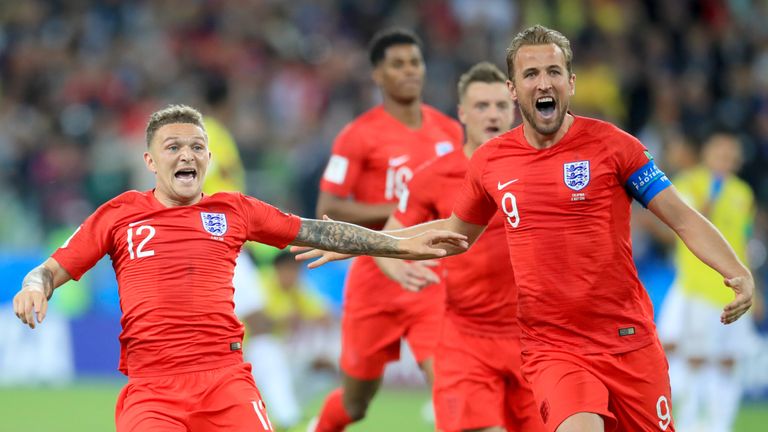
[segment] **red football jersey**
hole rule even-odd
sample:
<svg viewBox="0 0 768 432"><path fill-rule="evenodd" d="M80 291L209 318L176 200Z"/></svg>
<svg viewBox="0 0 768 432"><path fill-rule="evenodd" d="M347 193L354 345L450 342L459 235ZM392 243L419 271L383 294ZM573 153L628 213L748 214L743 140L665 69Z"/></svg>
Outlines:
<svg viewBox="0 0 768 432"><path fill-rule="evenodd" d="M426 105L422 104L422 127L416 130L408 128L379 106L361 115L342 130L334 143L331 156L320 184L321 191L344 197L349 197L361 203L378 204L398 201L407 182L411 179L416 168L428 161L460 149L463 138L462 126L455 120ZM379 270L372 258L365 256L353 260L348 278L346 295L355 294L369 298L374 302L378 299L390 299L397 295L408 297L414 295L404 291L400 286L389 279ZM370 226L380 230L383 226Z"/></svg>
<svg viewBox="0 0 768 432"><path fill-rule="evenodd" d="M454 208L455 214L464 221L484 225L497 211L505 218L509 251L519 290L518 314L524 349L550 347L582 353L619 353L636 349L655 341L652 307L648 296L638 277L632 258L630 235L630 178L638 175L638 169L649 164L650 154L638 140L608 123L578 116L563 138L550 148L538 150L527 143L522 125L486 143L473 155L467 177Z"/></svg>
<svg viewBox="0 0 768 432"><path fill-rule="evenodd" d="M492 333L496 334L515 335L519 333L516 316L517 310L517 290L512 268L509 264L509 257L505 237L504 219L500 214L492 218L487 228L468 252L442 259L446 274L446 285L447 311L463 330L483 334ZM457 151L452 154L429 163L417 171L407 187L407 191L394 215L403 225L410 226L437 219L450 217L456 196L461 189L469 163L463 151Z"/></svg>
<svg viewBox="0 0 768 432"><path fill-rule="evenodd" d="M422 105L422 125L420 129L410 129L392 116L381 106L372 109L358 117L341 131L334 142L331 155L320 185L320 190L342 197L350 197L359 203L378 204L398 201L405 185L413 176L414 169L425 162L461 148L463 133L459 123L428 105Z"/></svg>
<svg viewBox="0 0 768 432"><path fill-rule="evenodd" d="M76 281L107 253L111 258L118 282L122 314L121 352L120 371L132 377L174 374L222 367L242 361L241 346L244 328L234 313L232 281L236 258L243 243L248 239L282 248L294 239L300 227L300 219L256 199L237 193L219 193L205 197L198 203L190 206L166 207L155 198L153 192L129 191L105 203L85 221L70 239L52 256Z"/></svg>

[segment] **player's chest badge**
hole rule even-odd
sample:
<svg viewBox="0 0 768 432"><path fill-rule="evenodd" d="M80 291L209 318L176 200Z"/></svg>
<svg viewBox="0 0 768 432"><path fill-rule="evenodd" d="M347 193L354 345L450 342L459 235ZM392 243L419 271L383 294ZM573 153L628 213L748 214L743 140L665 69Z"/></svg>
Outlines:
<svg viewBox="0 0 768 432"><path fill-rule="evenodd" d="M566 163L563 166L564 181L567 187L573 190L578 191L587 186L590 180L590 170L589 161L579 161Z"/></svg>
<svg viewBox="0 0 768 432"><path fill-rule="evenodd" d="M215 213L201 212L201 216L203 227L207 232L214 236L219 237L223 236L226 232L228 227L227 224L226 215L223 213Z"/></svg>
<svg viewBox="0 0 768 432"><path fill-rule="evenodd" d="M440 157L452 152L454 149L454 144L450 141L441 141L436 143L435 144L435 152L438 157Z"/></svg>

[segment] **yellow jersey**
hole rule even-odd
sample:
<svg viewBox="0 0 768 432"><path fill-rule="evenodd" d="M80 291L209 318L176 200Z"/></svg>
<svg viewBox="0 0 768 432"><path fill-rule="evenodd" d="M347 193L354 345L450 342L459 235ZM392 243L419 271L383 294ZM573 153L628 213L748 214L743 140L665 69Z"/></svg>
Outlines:
<svg viewBox="0 0 768 432"><path fill-rule="evenodd" d="M327 315L325 304L322 299L301 285L294 286L287 289L280 286L275 269L271 266L261 267L261 275L263 291L265 295L265 302L264 313L276 323L276 333L280 334L290 331L288 327L290 320L297 318L303 321L311 321L321 319Z"/></svg>
<svg viewBox="0 0 768 432"><path fill-rule="evenodd" d="M747 251L754 215L754 196L752 190L744 181L733 175L718 180L711 171L704 167L697 167L682 173L673 183L686 201L694 208L703 212L709 202L706 216L720 231L733 248L742 262L747 263ZM733 300L734 294L723 282L723 276L702 262L678 239L676 251L677 282L685 294L706 300L719 308Z"/></svg>
<svg viewBox="0 0 768 432"><path fill-rule="evenodd" d="M226 191L246 193L245 176L245 171L240 154L234 139L225 126L216 119L209 117L204 117L204 124L208 137L210 151L212 155L202 192L208 195L218 192Z"/></svg>

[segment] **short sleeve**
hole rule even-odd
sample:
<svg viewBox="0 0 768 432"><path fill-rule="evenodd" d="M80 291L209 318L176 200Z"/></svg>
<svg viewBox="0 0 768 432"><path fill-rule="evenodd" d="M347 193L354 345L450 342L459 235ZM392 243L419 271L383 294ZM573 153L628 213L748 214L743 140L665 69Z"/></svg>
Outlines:
<svg viewBox="0 0 768 432"><path fill-rule="evenodd" d="M301 226L301 219L294 215L283 212L277 208L255 198L239 194L247 225L246 240L254 241L276 247L281 249L285 247L295 239Z"/></svg>
<svg viewBox="0 0 768 432"><path fill-rule="evenodd" d="M653 157L644 145L637 139L617 129L617 133L620 137L618 153L618 170L620 178L630 196L646 207L657 194L671 185L670 181L662 170L656 164Z"/></svg>
<svg viewBox="0 0 768 432"><path fill-rule="evenodd" d="M359 133L356 133L354 128L347 126L337 137L333 145L330 158L324 172L320 185L320 190L326 192L343 197L349 196L361 173L364 165L365 145L365 141Z"/></svg>
<svg viewBox="0 0 768 432"><path fill-rule="evenodd" d="M463 221L469 223L480 225L486 225L496 211L497 207L491 196L489 196L481 181L482 177L482 169L485 165L484 152L477 150L470 160L469 168L454 204L453 213Z"/></svg>
<svg viewBox="0 0 768 432"><path fill-rule="evenodd" d="M115 206L111 201L103 205L87 218L52 256L70 275L74 280L78 280L104 256L112 250L113 243L111 234L114 217Z"/></svg>
<svg viewBox="0 0 768 432"><path fill-rule="evenodd" d="M430 189L424 180L427 176L424 172L416 174L412 180L407 184L401 196L397 207L393 215L403 226L411 226L436 219L438 215L433 202L430 198Z"/></svg>

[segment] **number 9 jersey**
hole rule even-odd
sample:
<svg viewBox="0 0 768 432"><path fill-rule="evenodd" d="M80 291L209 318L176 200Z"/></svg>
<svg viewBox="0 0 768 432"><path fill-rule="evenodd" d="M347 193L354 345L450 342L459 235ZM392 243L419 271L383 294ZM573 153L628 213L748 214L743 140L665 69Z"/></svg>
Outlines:
<svg viewBox="0 0 768 432"><path fill-rule="evenodd" d="M111 258L118 282L122 319L120 371L131 377L175 374L223 367L243 362L241 348L244 328L234 313L232 281L236 258L243 243L249 239L280 248L293 241L300 227L300 219L263 202L239 193L217 193L189 206L165 207L154 196L153 191L129 191L105 203L84 222L73 235L52 257L77 280L107 253Z"/></svg>

